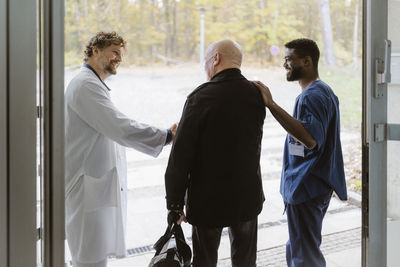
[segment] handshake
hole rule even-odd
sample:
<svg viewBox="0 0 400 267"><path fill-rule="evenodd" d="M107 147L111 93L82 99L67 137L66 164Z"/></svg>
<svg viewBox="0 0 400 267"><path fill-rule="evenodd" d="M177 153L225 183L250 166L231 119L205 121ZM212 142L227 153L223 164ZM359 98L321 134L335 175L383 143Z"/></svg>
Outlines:
<svg viewBox="0 0 400 267"><path fill-rule="evenodd" d="M164 145L172 144L174 140L178 126L178 125L179 124L175 123L166 131L168 131L168 135L167 137L166 144Z"/></svg>

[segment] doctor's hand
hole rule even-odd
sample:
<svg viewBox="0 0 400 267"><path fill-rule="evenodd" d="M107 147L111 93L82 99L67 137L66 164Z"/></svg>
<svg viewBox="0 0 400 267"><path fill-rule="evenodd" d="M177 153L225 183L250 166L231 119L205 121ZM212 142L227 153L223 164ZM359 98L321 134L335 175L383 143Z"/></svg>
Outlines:
<svg viewBox="0 0 400 267"><path fill-rule="evenodd" d="M179 124L175 123L170 127L171 133L172 131L172 136L171 143L173 143L176 133L178 126L178 125Z"/></svg>
<svg viewBox="0 0 400 267"><path fill-rule="evenodd" d="M252 81L253 85L254 85L258 88L262 95L264 102L264 104L269 108L272 104L273 106L274 102L270 91L268 87L263 84L262 82L258 81Z"/></svg>

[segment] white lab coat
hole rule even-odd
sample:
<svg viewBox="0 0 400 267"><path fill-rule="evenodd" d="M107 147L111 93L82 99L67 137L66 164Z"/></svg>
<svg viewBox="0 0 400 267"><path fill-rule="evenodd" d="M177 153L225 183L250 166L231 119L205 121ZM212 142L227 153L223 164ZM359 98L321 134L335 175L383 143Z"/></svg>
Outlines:
<svg viewBox="0 0 400 267"><path fill-rule="evenodd" d="M89 69L84 67L70 83L65 94L65 152L66 172L65 176L66 190L66 234L72 257L77 261L84 263L98 262L110 255L121 257L125 256L126 251L125 242L127 175L125 152L125 146L130 147L155 157L160 153L166 140L167 131L136 122L118 111L111 101L108 90L95 74Z"/></svg>

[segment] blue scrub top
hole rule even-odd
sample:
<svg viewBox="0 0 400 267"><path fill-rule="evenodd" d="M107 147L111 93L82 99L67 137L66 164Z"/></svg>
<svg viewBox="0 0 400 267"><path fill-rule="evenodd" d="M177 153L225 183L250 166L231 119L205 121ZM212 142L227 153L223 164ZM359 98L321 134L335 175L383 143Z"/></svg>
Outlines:
<svg viewBox="0 0 400 267"><path fill-rule="evenodd" d="M340 137L340 123L339 102L337 97L329 86L320 80L313 82L313 83L297 97L293 113L293 117L299 120L307 131L311 134L317 143L316 147L311 150L304 147L304 156L289 151L290 143L300 145L289 134L286 138L284 152L280 191L285 203L292 204L298 204L327 193L333 189L342 201L347 199L347 192L344 171L343 160Z"/></svg>

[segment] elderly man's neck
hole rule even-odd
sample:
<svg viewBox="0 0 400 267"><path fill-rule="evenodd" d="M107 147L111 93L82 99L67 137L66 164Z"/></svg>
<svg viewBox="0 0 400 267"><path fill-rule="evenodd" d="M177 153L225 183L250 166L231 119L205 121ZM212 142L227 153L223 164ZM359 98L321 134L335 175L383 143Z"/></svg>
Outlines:
<svg viewBox="0 0 400 267"><path fill-rule="evenodd" d="M215 75L224 70L233 68L240 69L240 66L239 66L235 64L224 64L226 65L218 66L217 65L216 71L214 75Z"/></svg>

